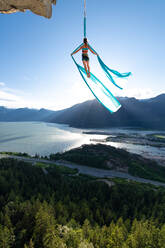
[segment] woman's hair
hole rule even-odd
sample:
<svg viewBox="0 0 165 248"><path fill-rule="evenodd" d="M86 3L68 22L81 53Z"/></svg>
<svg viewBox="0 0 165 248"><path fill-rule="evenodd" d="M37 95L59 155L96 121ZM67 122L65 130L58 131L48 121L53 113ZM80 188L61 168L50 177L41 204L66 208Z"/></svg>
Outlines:
<svg viewBox="0 0 165 248"><path fill-rule="evenodd" d="M87 38L84 38L83 42L86 44L87 44Z"/></svg>

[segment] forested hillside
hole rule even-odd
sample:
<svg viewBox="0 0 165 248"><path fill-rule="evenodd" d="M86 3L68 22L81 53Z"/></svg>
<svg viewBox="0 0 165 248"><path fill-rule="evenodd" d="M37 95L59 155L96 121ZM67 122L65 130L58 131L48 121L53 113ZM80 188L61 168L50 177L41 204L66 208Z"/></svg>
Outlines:
<svg viewBox="0 0 165 248"><path fill-rule="evenodd" d="M80 147L69 150L63 153L50 154L50 160L64 160L69 161L83 165L96 168L103 169L111 169L123 172L126 172L134 176L136 176L157 181L165 182L165 168L159 165L156 161L142 157L141 155L137 155L126 151L122 149L116 148L109 145L97 144L92 144L88 145L83 145Z"/></svg>
<svg viewBox="0 0 165 248"><path fill-rule="evenodd" d="M165 190L160 188L123 181L115 180L115 185L110 187L103 182L99 182L95 179L63 173L55 167L47 168L47 173L40 167L10 159L0 159L0 247L14 247L57 248L64 247L75 248L79 247L116 248L126 247L137 248L150 247L161 248L165 247Z"/></svg>

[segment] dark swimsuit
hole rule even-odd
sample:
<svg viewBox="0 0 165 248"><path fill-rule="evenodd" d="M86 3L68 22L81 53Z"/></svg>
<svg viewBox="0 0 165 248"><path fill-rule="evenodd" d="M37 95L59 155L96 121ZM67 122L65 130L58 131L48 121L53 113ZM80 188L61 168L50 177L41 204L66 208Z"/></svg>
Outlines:
<svg viewBox="0 0 165 248"><path fill-rule="evenodd" d="M87 53L82 53L82 61L89 61L89 58ZM82 48L82 51L88 51L88 48Z"/></svg>

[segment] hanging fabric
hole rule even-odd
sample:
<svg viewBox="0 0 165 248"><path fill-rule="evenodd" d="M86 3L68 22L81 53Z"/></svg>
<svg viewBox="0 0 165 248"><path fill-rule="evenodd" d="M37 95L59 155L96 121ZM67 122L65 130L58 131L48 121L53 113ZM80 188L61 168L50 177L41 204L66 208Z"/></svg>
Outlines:
<svg viewBox="0 0 165 248"><path fill-rule="evenodd" d="M117 111L121 106L121 105L118 100L117 100L106 86L97 78L94 74L90 73L91 75L89 79L84 68L77 63L73 56L72 57L72 58L78 69L84 81L95 97L100 103L112 113Z"/></svg>
<svg viewBox="0 0 165 248"><path fill-rule="evenodd" d="M87 74L84 68L77 63L73 56L74 55L71 55L73 60L77 67L83 79L86 84L98 101L112 113L118 111L121 106L119 102L105 85L92 73L89 73L92 75L88 79ZM131 75L131 73L130 72L126 73L121 73L115 70L111 69L107 66L104 63L98 54L88 43L88 45L95 54L96 52L98 61L101 67L108 78L114 85L120 89L122 89L123 88L118 85L117 85L112 75L112 74L119 78L125 78ZM86 7L86 0L84 0L84 38L86 38L86 23L87 18ZM80 46L75 49L72 53L73 53L79 50L83 45L83 42Z"/></svg>

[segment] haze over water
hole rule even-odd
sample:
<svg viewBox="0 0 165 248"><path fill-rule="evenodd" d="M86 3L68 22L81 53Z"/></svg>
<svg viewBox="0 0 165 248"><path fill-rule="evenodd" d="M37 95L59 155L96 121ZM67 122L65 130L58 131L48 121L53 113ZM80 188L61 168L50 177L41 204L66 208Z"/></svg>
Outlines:
<svg viewBox="0 0 165 248"><path fill-rule="evenodd" d="M53 124L49 123L39 122L0 122L0 151L25 152L31 155L39 154L44 156L52 153L63 152L72 148L78 147L84 144L97 143L90 140L92 139L98 139L102 140L109 135L97 135L83 134L83 131L87 131L85 129L81 129L71 128L66 125ZM165 148L159 148L147 146L128 144L112 142L108 142L104 144L106 144L114 146L118 148L123 148L129 151L134 153L141 154L146 153L158 156L163 156L165 153ZM139 133L143 134L148 133L152 133L152 131L140 131L121 129L117 128L113 129L99 129L99 131L108 131L112 133L118 133L120 132L129 134L134 133ZM98 131L95 129L91 131Z"/></svg>

